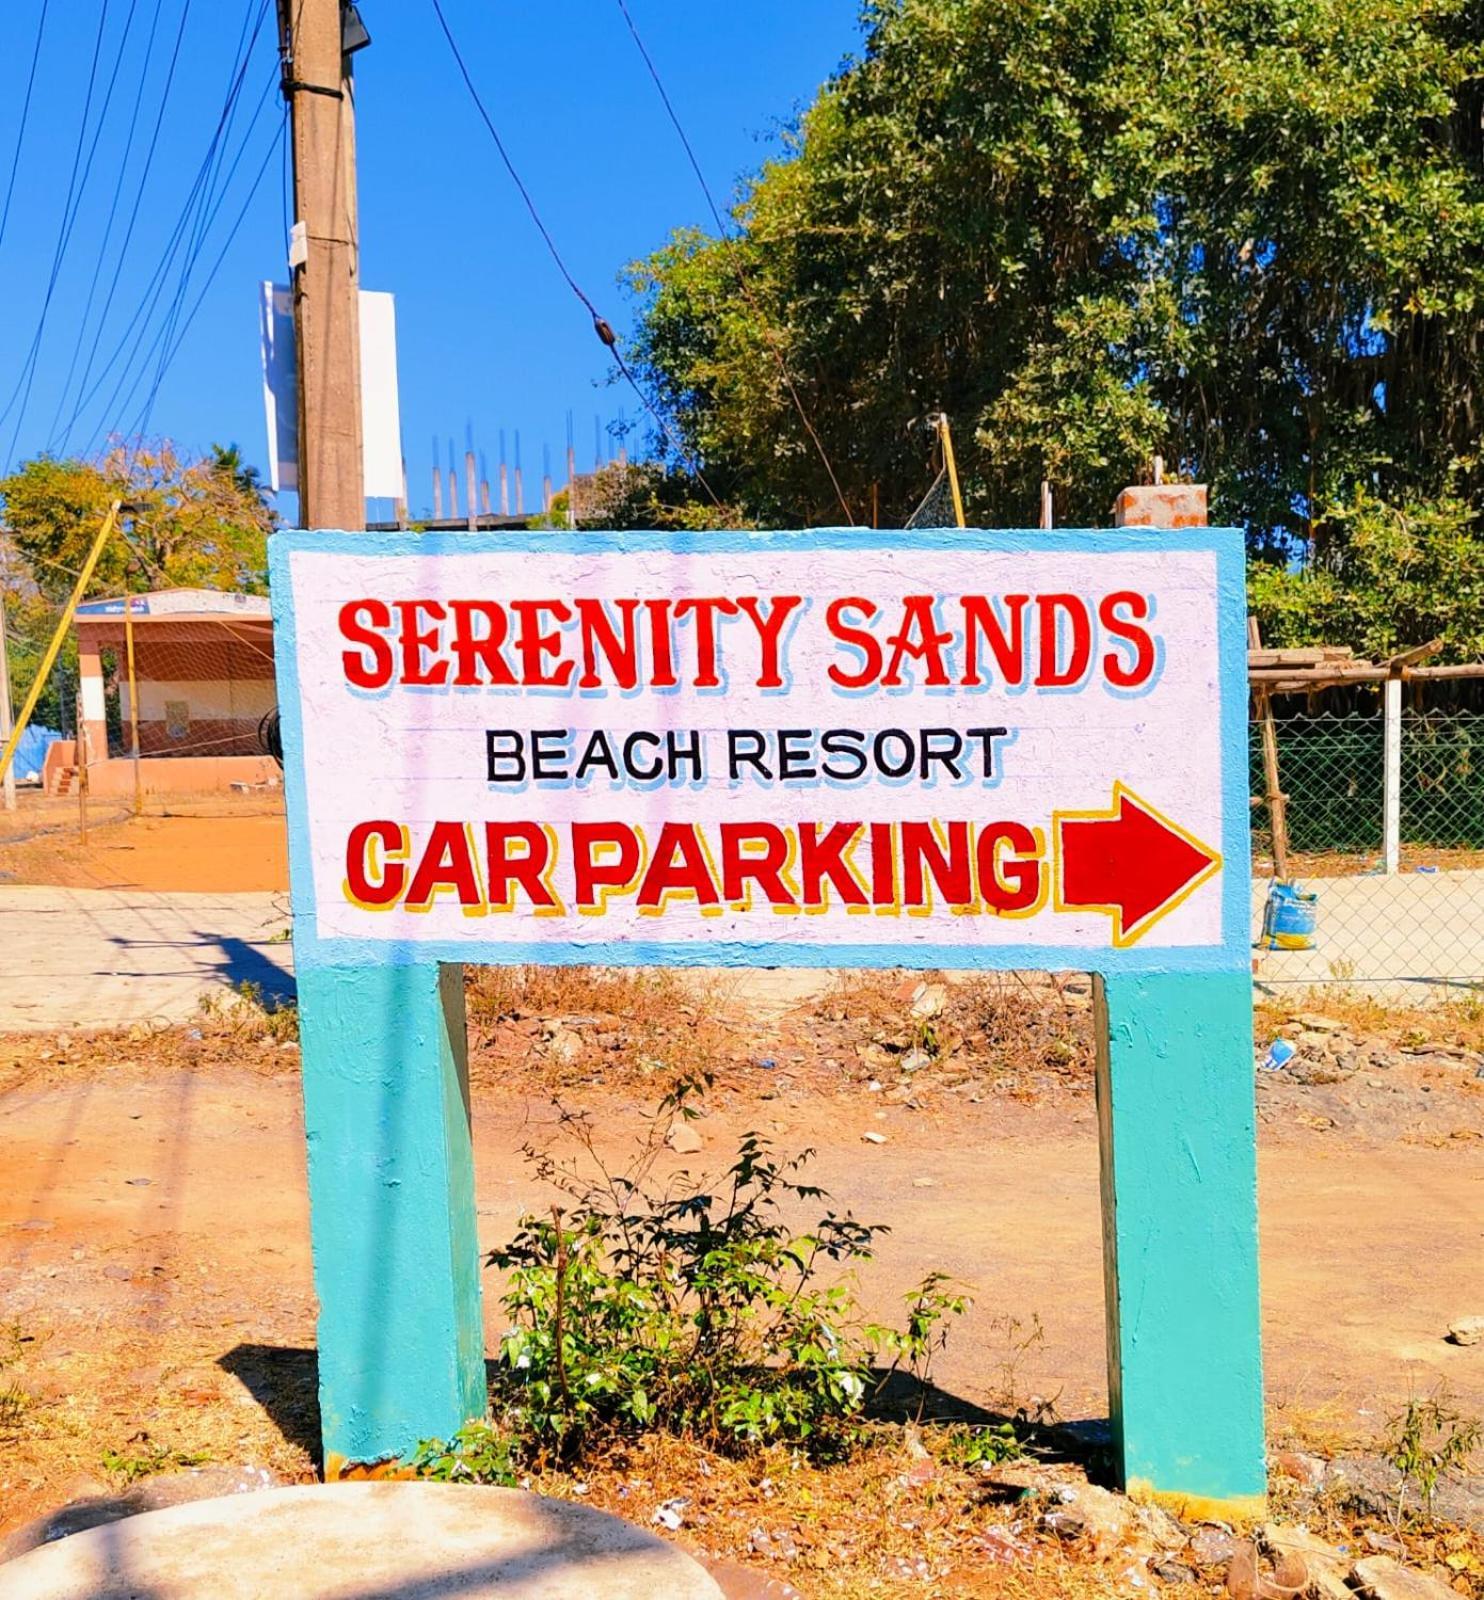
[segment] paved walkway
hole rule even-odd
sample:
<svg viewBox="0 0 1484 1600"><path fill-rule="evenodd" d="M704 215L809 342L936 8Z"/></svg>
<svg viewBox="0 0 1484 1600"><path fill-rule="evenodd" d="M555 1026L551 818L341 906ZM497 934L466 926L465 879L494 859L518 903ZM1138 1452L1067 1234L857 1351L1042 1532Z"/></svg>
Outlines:
<svg viewBox="0 0 1484 1600"><path fill-rule="evenodd" d="M292 966L287 895L276 893L197 894L3 885L0 889L0 1031L45 1031L186 1020L198 1010L202 997L250 981L272 997L292 993Z"/></svg>
<svg viewBox="0 0 1484 1600"><path fill-rule="evenodd" d="M293 993L287 894L270 892L207 894L0 885L0 1031L106 1027L145 1021L178 1022L195 1014L203 997L249 981L274 998ZM1484 983L1484 872L1450 872L1310 880L1320 894L1319 938L1312 951L1258 953L1257 982L1282 988L1339 981L1362 985L1381 998L1413 1004L1479 990ZM829 983L829 973L782 969L736 976L753 1006L773 1015ZM1266 882L1253 887L1253 930L1259 930Z"/></svg>

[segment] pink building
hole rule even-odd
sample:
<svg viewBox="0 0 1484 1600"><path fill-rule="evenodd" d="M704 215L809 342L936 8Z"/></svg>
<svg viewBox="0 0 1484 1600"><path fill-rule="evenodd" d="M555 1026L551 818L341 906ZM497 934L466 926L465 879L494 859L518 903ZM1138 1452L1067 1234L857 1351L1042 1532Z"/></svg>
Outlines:
<svg viewBox="0 0 1484 1600"><path fill-rule="evenodd" d="M74 617L79 657L82 732L90 792L109 795L131 793L134 785L133 726L128 667L128 634L132 631L141 781L145 792L200 792L245 783L277 783L280 769L260 744L259 725L276 704L271 621L268 598L202 589L177 589L83 603ZM64 793L77 781L78 753L74 740L55 743L45 759L44 782L48 793ZM117 695L118 711L110 738L109 699Z"/></svg>

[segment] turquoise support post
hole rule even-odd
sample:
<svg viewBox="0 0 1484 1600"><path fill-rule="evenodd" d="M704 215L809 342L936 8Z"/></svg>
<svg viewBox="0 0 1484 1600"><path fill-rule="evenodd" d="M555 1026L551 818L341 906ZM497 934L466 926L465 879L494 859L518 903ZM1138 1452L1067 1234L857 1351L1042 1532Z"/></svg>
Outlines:
<svg viewBox="0 0 1484 1600"><path fill-rule="evenodd" d="M465 1421L486 1411L479 1259L476 1232L462 966L431 964L318 965L310 958L298 970L314 1272L319 1304L319 1380L326 1479L340 1477L347 1467L405 1459L422 1437L450 1435Z"/></svg>
<svg viewBox="0 0 1484 1600"><path fill-rule="evenodd" d="M1239 971L1190 974L1107 975L1096 984L1099 1044L1098 1085L1110 1403L1121 1480L1129 1491L1204 1515L1255 1518L1265 1510L1266 1479L1259 1313L1251 979Z"/></svg>

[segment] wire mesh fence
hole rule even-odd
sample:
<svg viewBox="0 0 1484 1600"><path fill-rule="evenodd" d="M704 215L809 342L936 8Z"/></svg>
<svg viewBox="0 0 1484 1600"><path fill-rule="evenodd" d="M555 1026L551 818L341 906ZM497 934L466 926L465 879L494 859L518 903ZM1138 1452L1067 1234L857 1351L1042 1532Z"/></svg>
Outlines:
<svg viewBox="0 0 1484 1600"><path fill-rule="evenodd" d="M1484 714L1430 686L1411 685L1389 732L1382 694L1332 691L1272 706L1276 774L1264 746L1263 707L1255 707L1249 741L1254 861L1253 932L1256 977L1261 986L1353 985L1380 1000L1406 1003L1484 995ZM1282 878L1300 891L1302 913L1286 929L1275 925L1271 888Z"/></svg>

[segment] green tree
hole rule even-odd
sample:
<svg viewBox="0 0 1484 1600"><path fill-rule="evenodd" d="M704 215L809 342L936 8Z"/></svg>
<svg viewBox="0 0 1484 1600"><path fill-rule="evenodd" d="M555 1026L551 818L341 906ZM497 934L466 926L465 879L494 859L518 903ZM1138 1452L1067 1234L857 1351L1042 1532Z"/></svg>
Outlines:
<svg viewBox="0 0 1484 1600"><path fill-rule="evenodd" d="M826 86L735 205L732 238L684 232L630 271L642 310L633 354L708 476L762 523L837 521L838 501L782 378L789 375L861 521L876 489L883 522L901 522L928 485L929 415L942 408L953 418L970 521L1020 525L1033 518L1041 478L1054 482L1060 522L1106 522L1113 495L1161 453L1173 474L1210 483L1214 519L1245 525L1253 553L1282 567L1302 559L1324 584L1362 581L1366 559L1343 554L1371 501L1417 520L1441 515L1471 550L1484 487L1479 437L1484 357L1484 10L1464 0L989 0L868 0L862 49Z"/></svg>
<svg viewBox="0 0 1484 1600"><path fill-rule="evenodd" d="M38 592L49 600L62 601L71 591L112 501L124 502L116 536L103 548L88 593L106 594L176 586L196 586L261 593L266 591L266 541L275 521L251 468L244 467L236 450L217 447L204 459L184 460L168 440L132 451L117 449L95 462L37 457L0 482L0 498L10 538Z"/></svg>

